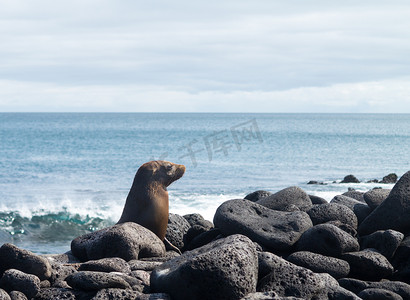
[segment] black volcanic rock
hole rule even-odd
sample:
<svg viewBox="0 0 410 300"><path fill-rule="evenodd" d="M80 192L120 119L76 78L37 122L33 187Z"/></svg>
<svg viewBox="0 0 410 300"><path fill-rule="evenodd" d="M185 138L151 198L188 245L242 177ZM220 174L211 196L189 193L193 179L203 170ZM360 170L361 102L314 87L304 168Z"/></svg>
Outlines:
<svg viewBox="0 0 410 300"><path fill-rule="evenodd" d="M321 274L312 272L311 270L298 266L283 259L271 253L263 252L258 254L261 274L267 273L267 275L260 279L258 285L257 290L260 292L266 292L273 291L282 297L289 297L287 296L299 297L305 299L333 299L327 295L341 288L340 287L336 280L326 273Z"/></svg>
<svg viewBox="0 0 410 300"><path fill-rule="evenodd" d="M391 229L399 231L405 234L410 232L410 171L405 173L395 185L389 195L359 226L358 231L360 235L367 235L378 230L384 230Z"/></svg>
<svg viewBox="0 0 410 300"><path fill-rule="evenodd" d="M337 279L345 277L349 274L350 270L349 264L345 261L340 259L306 251L302 251L298 252L294 252L289 257L288 255L287 260L299 266L307 268L311 270L316 273L328 273L333 277Z"/></svg>
<svg viewBox="0 0 410 300"><path fill-rule="evenodd" d="M307 211L314 225L325 223L329 221L339 220L343 223L348 225L354 228L357 228L358 224L357 218L353 211L347 207L343 205L334 203L324 203L326 204L313 205L311 209Z"/></svg>
<svg viewBox="0 0 410 300"><path fill-rule="evenodd" d="M353 175L349 175L345 176L343 180L342 179L341 183L360 183L360 181Z"/></svg>
<svg viewBox="0 0 410 300"><path fill-rule="evenodd" d="M290 212L276 211L245 199L228 200L220 205L215 214L214 219L214 224L224 235L242 234L268 248L280 251L287 251L299 238L306 230L313 226L308 214L300 211Z"/></svg>
<svg viewBox="0 0 410 300"><path fill-rule="evenodd" d="M361 237L360 241L361 249L372 248L377 250L388 259L392 258L397 248L398 248L404 237L402 233L392 230L377 231L369 235Z"/></svg>
<svg viewBox="0 0 410 300"><path fill-rule="evenodd" d="M242 235L234 235L223 239L220 239L195 250L185 252L180 256L169 261L156 268L151 274L151 290L155 292L161 292L170 294L173 299L239 299L248 294L256 291L258 268L258 259L255 246L251 240Z"/></svg>
<svg viewBox="0 0 410 300"><path fill-rule="evenodd" d="M347 252L358 251L360 247L358 241L350 235L344 231L333 225L329 224L319 224L309 229L304 233L302 235L297 244L298 251L308 251L321 254L326 256L339 257L343 254Z"/></svg>
<svg viewBox="0 0 410 300"><path fill-rule="evenodd" d="M365 201L372 210L373 210L377 207L387 198L391 191L391 189L381 189L377 188L379 189L373 189L367 192L363 195Z"/></svg>
<svg viewBox="0 0 410 300"><path fill-rule="evenodd" d="M346 206L352 210L355 214L357 217L359 225L371 212L372 211L369 206L365 203L344 195L337 195L329 202L332 203L341 204Z"/></svg>
<svg viewBox="0 0 410 300"><path fill-rule="evenodd" d="M329 202L323 198L318 196L312 195L308 194L310 195L308 195L313 205L318 204L325 204Z"/></svg>
<svg viewBox="0 0 410 300"><path fill-rule="evenodd" d="M395 173L391 173L387 175L383 177L383 178L380 182L380 183L389 184L393 184L397 182L398 178L398 177Z"/></svg>
<svg viewBox="0 0 410 300"><path fill-rule="evenodd" d="M143 257L163 256L165 253L165 247L163 242L151 231L138 224L131 222L119 224L86 234L76 238L71 243L71 251L76 257L82 261L95 260L110 257L119 257L127 261Z"/></svg>
<svg viewBox="0 0 410 300"><path fill-rule="evenodd" d="M258 190L256 191L251 193L245 196L244 199L251 200L249 201L255 202L264 198L265 198L269 196L273 194L272 193L268 191L262 190Z"/></svg>
<svg viewBox="0 0 410 300"><path fill-rule="evenodd" d="M350 272L349 276L355 278L366 280L380 280L384 278L389 278L393 273L394 269L386 257L379 253L374 251L366 250L356 252L352 252L343 254L342 259L348 262L350 266Z"/></svg>
<svg viewBox="0 0 410 300"><path fill-rule="evenodd" d="M312 203L307 193L300 188L295 186L293 186L284 189L276 193L262 199L256 202L257 203L264 206L274 210L287 211L293 211L297 210L306 211L310 209L312 205Z"/></svg>

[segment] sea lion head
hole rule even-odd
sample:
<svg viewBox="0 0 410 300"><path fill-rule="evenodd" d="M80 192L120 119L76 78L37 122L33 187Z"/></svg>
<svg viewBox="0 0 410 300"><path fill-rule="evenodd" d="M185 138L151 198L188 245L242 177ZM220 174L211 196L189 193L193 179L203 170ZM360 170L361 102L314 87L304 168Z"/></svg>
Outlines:
<svg viewBox="0 0 410 300"><path fill-rule="evenodd" d="M186 169L184 165L176 164L166 161L157 160L159 161L152 161L145 163L139 168L137 172L136 177L145 178L146 180L161 183L164 187L168 187L171 183L177 180L182 177Z"/></svg>

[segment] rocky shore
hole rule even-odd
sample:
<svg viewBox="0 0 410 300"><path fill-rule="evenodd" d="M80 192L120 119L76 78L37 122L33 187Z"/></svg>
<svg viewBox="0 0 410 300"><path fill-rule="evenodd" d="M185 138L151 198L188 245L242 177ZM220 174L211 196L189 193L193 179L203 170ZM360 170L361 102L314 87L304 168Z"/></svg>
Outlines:
<svg viewBox="0 0 410 300"><path fill-rule="evenodd" d="M410 299L410 171L401 177L391 190L377 188L364 193L352 190L333 198L330 203L319 197L309 195L299 187L289 187L274 194L264 191L256 191L241 199L235 199L224 202L216 211L213 222L208 221L198 214L181 216L170 214L166 238L182 252L166 251L164 244L154 233L135 223L119 224L75 238L71 244L71 251L63 254L47 255L38 255L10 244L3 244L0 249L0 299L125 299L348 299Z"/></svg>

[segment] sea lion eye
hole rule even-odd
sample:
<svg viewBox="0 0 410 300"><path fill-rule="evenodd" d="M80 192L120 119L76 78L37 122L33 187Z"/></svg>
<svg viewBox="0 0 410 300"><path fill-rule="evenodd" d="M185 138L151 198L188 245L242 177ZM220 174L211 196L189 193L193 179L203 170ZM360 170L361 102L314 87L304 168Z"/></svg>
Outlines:
<svg viewBox="0 0 410 300"><path fill-rule="evenodd" d="M172 170L172 165L167 165L166 168L168 171L171 170Z"/></svg>

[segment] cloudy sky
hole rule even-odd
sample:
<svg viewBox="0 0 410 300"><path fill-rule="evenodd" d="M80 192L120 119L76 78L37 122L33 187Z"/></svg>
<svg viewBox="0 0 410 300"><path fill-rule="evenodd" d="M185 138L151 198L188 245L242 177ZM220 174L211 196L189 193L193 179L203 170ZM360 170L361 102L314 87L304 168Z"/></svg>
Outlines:
<svg viewBox="0 0 410 300"><path fill-rule="evenodd" d="M267 0L263 1L222 0L194 1L183 0L165 1L140 1L132 0L110 1L98 0L42 1L0 0L0 111L50 111L221 112L410 112L410 2L395 0L330 1L326 0L290 1Z"/></svg>

